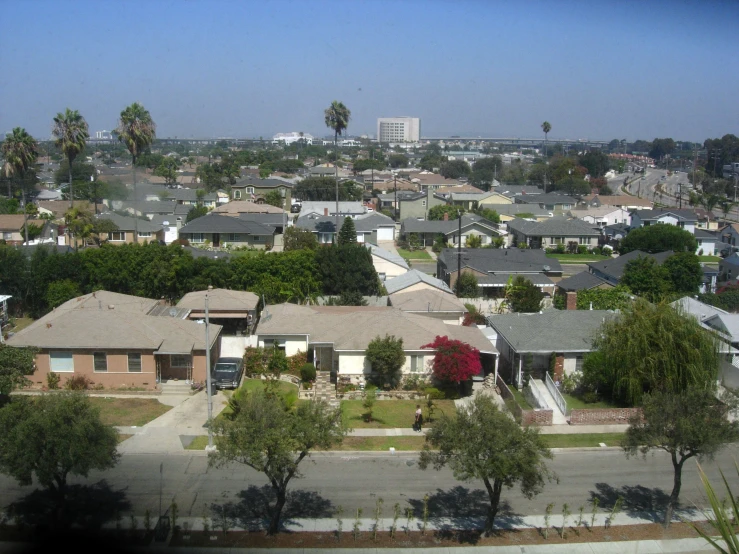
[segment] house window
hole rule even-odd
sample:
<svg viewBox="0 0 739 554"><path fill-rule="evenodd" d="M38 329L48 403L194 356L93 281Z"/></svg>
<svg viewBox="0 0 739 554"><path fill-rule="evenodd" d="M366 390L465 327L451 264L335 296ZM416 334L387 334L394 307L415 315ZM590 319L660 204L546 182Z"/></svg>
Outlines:
<svg viewBox="0 0 739 554"><path fill-rule="evenodd" d="M12 240L13 233L11 232L3 232L3 239L6 240Z"/></svg>
<svg viewBox="0 0 739 554"><path fill-rule="evenodd" d="M93 352L94 370L96 372L107 372L107 354L104 352Z"/></svg>
<svg viewBox="0 0 739 554"><path fill-rule="evenodd" d="M152 233L150 232L139 232L138 235L141 238L150 238L152 235Z"/></svg>
<svg viewBox="0 0 739 554"><path fill-rule="evenodd" d="M57 373L62 372L74 372L74 365L73 354L70 350L65 352L59 351L49 353L50 365L50 371Z"/></svg>
<svg viewBox="0 0 739 554"><path fill-rule="evenodd" d="M110 233L110 240L114 242L121 242L125 241L126 235L127 234L123 231L114 231Z"/></svg>
<svg viewBox="0 0 739 554"><path fill-rule="evenodd" d="M423 355L411 355L411 373L417 373L423 371Z"/></svg>
<svg viewBox="0 0 739 554"><path fill-rule="evenodd" d="M204 238L204 234L202 233L192 233L190 236L190 242L195 243L203 243L205 239Z"/></svg>
<svg viewBox="0 0 739 554"><path fill-rule="evenodd" d="M128 353L128 372L141 372L142 370L141 353Z"/></svg>
<svg viewBox="0 0 739 554"><path fill-rule="evenodd" d="M247 187L246 189L246 193L249 194L254 194L254 187Z"/></svg>
<svg viewBox="0 0 739 554"><path fill-rule="evenodd" d="M262 237L260 236L252 236L252 241L255 242L260 242L262 239Z"/></svg>
<svg viewBox="0 0 739 554"><path fill-rule="evenodd" d="M225 239L229 242L241 242L240 235L235 233L231 233L227 235L227 239Z"/></svg>
<svg viewBox="0 0 739 554"><path fill-rule="evenodd" d="M564 238L562 237L551 237L550 240L551 244L564 244Z"/></svg>
<svg viewBox="0 0 739 554"><path fill-rule="evenodd" d="M241 199L242 195L241 191L239 190L234 190L234 199L237 200Z"/></svg>
<svg viewBox="0 0 739 554"><path fill-rule="evenodd" d="M189 368L190 364L191 356L187 355L170 355L170 368Z"/></svg>
<svg viewBox="0 0 739 554"><path fill-rule="evenodd" d="M426 207L426 200L424 200L426 199L422 200L422 206L425 207Z"/></svg>
<svg viewBox="0 0 739 554"><path fill-rule="evenodd" d="M590 240L589 237L579 237L579 244L590 244Z"/></svg>
<svg viewBox="0 0 739 554"><path fill-rule="evenodd" d="M575 370L579 372L582 372L583 368L583 357L584 356L580 355L576 357Z"/></svg>

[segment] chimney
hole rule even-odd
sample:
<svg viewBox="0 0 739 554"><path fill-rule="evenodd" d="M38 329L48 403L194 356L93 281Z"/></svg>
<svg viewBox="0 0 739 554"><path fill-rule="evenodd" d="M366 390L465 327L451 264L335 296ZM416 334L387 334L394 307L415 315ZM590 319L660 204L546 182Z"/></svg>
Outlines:
<svg viewBox="0 0 739 554"><path fill-rule="evenodd" d="M328 216L329 214L329 210L328 208L324 208L324 216Z"/></svg>
<svg viewBox="0 0 739 554"><path fill-rule="evenodd" d="M577 292L567 292L566 295L566 310L575 310L577 309L576 305L577 301Z"/></svg>
<svg viewBox="0 0 739 554"><path fill-rule="evenodd" d="M449 217L448 212L445 212L444 215L444 219L442 220L447 221L449 220Z"/></svg>

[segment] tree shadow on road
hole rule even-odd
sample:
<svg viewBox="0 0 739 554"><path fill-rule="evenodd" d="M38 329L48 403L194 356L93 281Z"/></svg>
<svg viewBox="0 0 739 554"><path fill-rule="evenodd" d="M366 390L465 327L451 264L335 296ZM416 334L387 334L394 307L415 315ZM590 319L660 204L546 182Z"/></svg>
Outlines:
<svg viewBox="0 0 739 554"><path fill-rule="evenodd" d="M590 502L597 498L601 509L605 511L611 510L619 496L623 498L623 504L620 510L628 515L646 518L656 523L663 521L667 504L669 500L669 493L658 487L651 488L640 485L627 485L617 488L605 483L596 483L596 491L590 491ZM696 509L685 506L681 506L681 512L690 514L697 513Z"/></svg>
<svg viewBox="0 0 739 554"><path fill-rule="evenodd" d="M210 506L214 527L218 527L224 523L231 527L235 526L249 530L266 530L273 513L273 508L276 502L276 495L273 488L269 485L258 486L252 485L238 493L239 501L222 504L214 503ZM286 502L281 515L281 526L288 524L295 525L298 518L328 518L333 517L335 512L332 502L315 492L298 489L288 491Z"/></svg>

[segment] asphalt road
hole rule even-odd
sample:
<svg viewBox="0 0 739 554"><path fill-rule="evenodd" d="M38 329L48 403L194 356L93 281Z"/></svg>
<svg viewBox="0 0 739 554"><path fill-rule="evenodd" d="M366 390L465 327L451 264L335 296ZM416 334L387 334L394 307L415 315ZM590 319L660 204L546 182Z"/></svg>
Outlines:
<svg viewBox="0 0 739 554"><path fill-rule="evenodd" d="M305 478L292 481L292 500L287 513L293 517L330 517L339 505L347 515L362 507L369 518L377 497L382 497L388 512L397 501L403 511L408 505L420 512L423 495L430 494L431 516L463 516L482 513L487 499L480 482L463 483L455 480L450 471L418 470L415 455L347 455L317 455L301 465ZM206 456L200 455L161 456L143 455L125 455L115 468L104 473L97 472L79 483L97 484L97 491L85 499L85 506L96 513L143 513L148 508L154 515L159 511L160 463L163 469L161 482L163 505L176 501L181 516L201 517L206 506L228 506L238 514L248 518L263 512L265 493L271 495L264 476L237 464L218 469L208 468ZM672 487L672 467L667 455L660 453L642 458L627 459L620 450L570 451L557 453L550 467L558 474L559 483L547 484L543 493L531 500L526 500L516 488L503 493L510 514L542 514L547 503L555 503L557 512L566 501L574 511L595 496L599 496L601 507L607 508L621 494L625 499L625 512L648 510L662 506ZM685 465L681 499L684 506L703 505L703 496L694 461L690 461ZM717 463L724 469L735 490L739 484L732 463L739 453L739 445L734 445L718 456L715 463L704 463L713 482L718 483ZM30 494L33 487L20 487L11 479L0 475L0 496L3 507Z"/></svg>

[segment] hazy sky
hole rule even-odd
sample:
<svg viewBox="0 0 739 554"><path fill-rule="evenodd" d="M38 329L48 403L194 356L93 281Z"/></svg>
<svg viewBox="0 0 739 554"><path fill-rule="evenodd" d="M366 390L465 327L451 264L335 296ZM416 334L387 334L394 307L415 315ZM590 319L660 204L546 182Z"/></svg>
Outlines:
<svg viewBox="0 0 739 554"><path fill-rule="evenodd" d="M80 110L93 131L114 128L121 109L135 101L143 103L157 123L159 137L268 137L277 132L302 131L320 136L329 134L323 123L323 110L336 98L352 109L349 134L376 134L376 117L410 115L422 118L422 136L459 135L538 137L542 120L552 122L551 138L627 139L665 137L698 141L739 131L739 1L670 1L446 1L291 1L37 0L0 0L0 133L21 125L38 138L49 137L53 115L67 107Z"/></svg>

